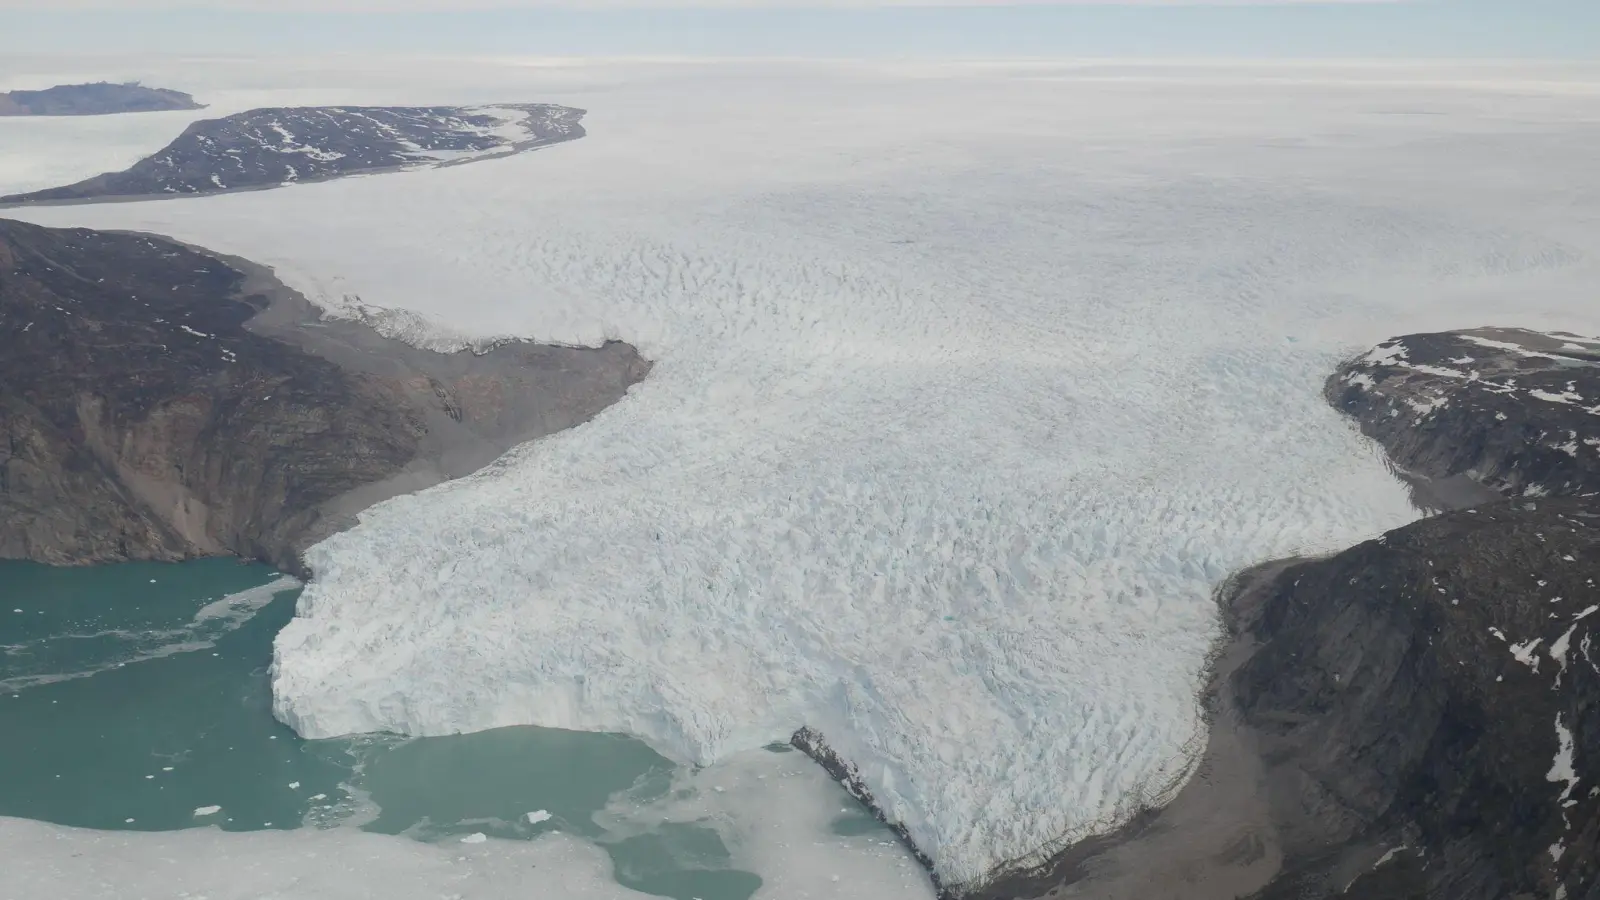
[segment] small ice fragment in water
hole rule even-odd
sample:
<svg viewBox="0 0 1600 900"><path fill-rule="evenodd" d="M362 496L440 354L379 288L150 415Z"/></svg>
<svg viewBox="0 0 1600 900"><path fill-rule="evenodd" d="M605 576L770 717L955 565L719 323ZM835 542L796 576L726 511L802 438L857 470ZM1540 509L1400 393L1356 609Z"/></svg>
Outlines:
<svg viewBox="0 0 1600 900"><path fill-rule="evenodd" d="M221 811L221 807L217 805L197 807L192 814L196 817L201 817L213 815Z"/></svg>
<svg viewBox="0 0 1600 900"><path fill-rule="evenodd" d="M314 801L319 801L325 799L327 795L322 793L319 793L308 798Z"/></svg>
<svg viewBox="0 0 1600 900"><path fill-rule="evenodd" d="M480 832L476 832L460 838L461 843L474 844L486 842L487 838L485 834Z"/></svg>
<svg viewBox="0 0 1600 900"><path fill-rule="evenodd" d="M162 771L167 772L173 771L175 767L169 766L165 767L162 767Z"/></svg>
<svg viewBox="0 0 1600 900"><path fill-rule="evenodd" d="M292 790L297 790L300 786L300 782L297 781L289 783L288 787Z"/></svg>
<svg viewBox="0 0 1600 900"><path fill-rule="evenodd" d="M537 824L551 819L552 815L547 810L536 810L538 811L529 812L524 815L529 824Z"/></svg>
<svg viewBox="0 0 1600 900"><path fill-rule="evenodd" d="M128 823L130 824L135 822L135 818L126 818L124 823Z"/></svg>

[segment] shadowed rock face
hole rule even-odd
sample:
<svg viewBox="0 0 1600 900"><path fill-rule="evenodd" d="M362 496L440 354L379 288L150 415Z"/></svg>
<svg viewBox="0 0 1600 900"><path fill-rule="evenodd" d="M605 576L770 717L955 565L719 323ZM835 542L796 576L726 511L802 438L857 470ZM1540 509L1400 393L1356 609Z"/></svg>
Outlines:
<svg viewBox="0 0 1600 900"><path fill-rule="evenodd" d="M61 85L41 90L18 90L0 94L0 116L72 116L172 110L188 110L201 108L189 94L171 90L146 87L136 83L101 83Z"/></svg>
<svg viewBox="0 0 1600 900"><path fill-rule="evenodd" d="M299 550L341 527L370 503L474 471L517 443L580 423L619 398L649 370L631 347L616 343L592 350L510 344L481 355L428 353L384 339L357 322L320 321L306 302L258 268L146 235L41 228L0 219L0 556L66 564L238 554L299 571Z"/></svg>
<svg viewBox="0 0 1600 900"><path fill-rule="evenodd" d="M1430 518L1327 559L1292 565L1273 581L1256 610L1243 612L1236 626L1260 646L1234 677L1237 702L1271 764L1274 811L1288 864L1261 898L1334 897L1401 898L1583 897L1600 879L1600 798L1600 644L1593 639L1600 624L1600 506L1590 498L1502 502Z"/></svg>
<svg viewBox="0 0 1600 900"><path fill-rule="evenodd" d="M121 197L183 196L332 179L351 174L420 166L453 165L508 155L582 137L583 110L547 104L514 104L490 107L311 107L257 109L225 117L194 122L170 145L121 172L104 174L67 186L1 197L0 202L14 205Z"/></svg>

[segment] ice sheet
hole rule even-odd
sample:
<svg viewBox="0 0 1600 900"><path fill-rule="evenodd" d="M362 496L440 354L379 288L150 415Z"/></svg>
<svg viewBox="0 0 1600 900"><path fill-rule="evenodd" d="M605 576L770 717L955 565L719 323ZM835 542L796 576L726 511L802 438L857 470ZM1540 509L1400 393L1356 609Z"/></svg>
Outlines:
<svg viewBox="0 0 1600 900"><path fill-rule="evenodd" d="M1228 572L1269 557L1347 545L1414 515L1376 452L1319 399L1322 380L1339 358L1396 333L1497 323L1595 333L1596 174L1587 162L1598 104L1594 77L1421 68L1136 70L1124 79L1083 67L602 66L540 99L590 108L585 140L480 165L189 201L28 210L37 222L151 229L260 260L332 311L372 313L419 344L453 348L512 334L578 345L629 339L658 363L648 380L590 424L520 449L480 475L381 505L308 555L317 576L277 646L278 713L311 736L380 729L433 734L519 723L632 732L679 760L716 761L810 725L823 733L951 883L971 883L1005 862L1032 862L1070 839L1112 826L1180 782L1203 738L1194 699L1216 618L1209 592ZM1516 185L1497 177L1507 157L1526 162Z"/></svg>

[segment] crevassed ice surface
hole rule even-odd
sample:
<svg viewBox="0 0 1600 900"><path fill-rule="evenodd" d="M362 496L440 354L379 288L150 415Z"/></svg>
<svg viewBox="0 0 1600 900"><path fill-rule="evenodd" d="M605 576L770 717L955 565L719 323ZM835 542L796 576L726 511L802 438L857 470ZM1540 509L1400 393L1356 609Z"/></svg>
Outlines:
<svg viewBox="0 0 1600 900"><path fill-rule="evenodd" d="M499 71L545 100L588 107L585 140L482 165L186 201L27 210L36 222L145 228L260 260L336 314L366 314L391 333L444 350L511 335L574 344L627 339L657 363L649 379L589 424L518 449L478 475L380 505L308 555L316 576L276 648L276 711L307 736L378 730L434 734L520 723L632 732L679 759L708 763L810 726L821 731L951 884L974 883L1001 864L1033 862L1070 840L1114 825L1180 783L1204 738L1195 698L1217 622L1211 592L1228 573L1268 558L1346 545L1413 517L1379 455L1319 399L1322 381L1340 357L1395 333L1500 322L1594 333L1596 174L1586 161L1599 105L1592 70L1370 68L721 65Z"/></svg>

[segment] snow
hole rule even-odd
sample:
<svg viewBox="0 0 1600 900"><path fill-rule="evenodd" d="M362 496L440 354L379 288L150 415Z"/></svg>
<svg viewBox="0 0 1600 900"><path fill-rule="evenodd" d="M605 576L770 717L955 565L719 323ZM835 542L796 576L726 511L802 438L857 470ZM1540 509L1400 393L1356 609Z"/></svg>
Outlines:
<svg viewBox="0 0 1600 900"><path fill-rule="evenodd" d="M1558 394L1537 389L1529 390L1529 396L1548 402L1566 404L1580 402L1585 398L1570 389Z"/></svg>
<svg viewBox="0 0 1600 900"><path fill-rule="evenodd" d="M1390 848L1384 854L1372 867L1374 871L1389 862L1399 853L1409 849L1405 844L1399 846Z"/></svg>
<svg viewBox="0 0 1600 900"><path fill-rule="evenodd" d="M679 761L715 762L810 726L823 733L950 882L975 881L1000 860L1033 861L1073 838L1109 828L1181 783L1205 737L1194 698L1217 625L1210 591L1228 573L1266 558L1346 546L1414 518L1406 495L1367 442L1319 397L1336 362L1391 335L1489 322L1515 295L1523 325L1596 332L1592 173L1573 129L1600 106L1589 75L1553 88L1450 72L1309 70L1272 84L1205 68L1100 80L1072 68L726 64L477 70L496 93L588 107L587 139L488 163L181 201L28 209L18 214L40 223L150 229L269 264L315 302L426 346L459 349L514 335L577 345L627 339L657 363L649 378L590 424L519 449L482 474L380 505L307 556L316 576L279 643L274 672L278 713L308 736L382 729L431 735L520 723L634 733ZM1401 93L1448 111L1441 117L1378 117L1366 110ZM1492 176L1507 157L1540 161L1514 191ZM1292 154L1272 142L1284 131L1309 136Z"/></svg>
<svg viewBox="0 0 1600 900"><path fill-rule="evenodd" d="M1511 654L1516 661L1531 668L1537 674L1540 662L1535 654L1536 647L1542 642L1542 638L1534 638L1521 643L1511 644L1510 649Z"/></svg>
<svg viewBox="0 0 1600 900"><path fill-rule="evenodd" d="M1574 769L1574 742L1572 732L1563 724L1561 716L1558 712L1555 723L1558 741L1558 749L1550 770L1547 774L1547 781L1564 783L1565 787L1557 802L1563 803L1569 799L1580 780Z"/></svg>
<svg viewBox="0 0 1600 900"><path fill-rule="evenodd" d="M1567 655L1570 648L1571 637L1578 626L1575 622L1558 638L1548 647L1547 652L1551 659L1558 664L1558 684L1561 675L1565 673L1567 666Z"/></svg>
<svg viewBox="0 0 1600 900"><path fill-rule="evenodd" d="M1381 344L1361 358L1361 362L1370 367L1396 365L1406 361L1410 350L1402 342L1394 341Z"/></svg>

